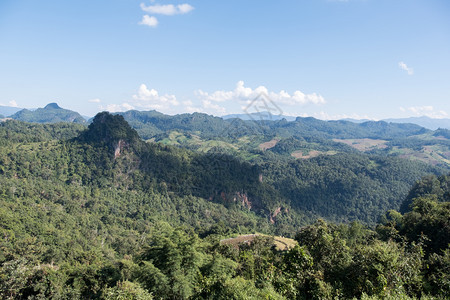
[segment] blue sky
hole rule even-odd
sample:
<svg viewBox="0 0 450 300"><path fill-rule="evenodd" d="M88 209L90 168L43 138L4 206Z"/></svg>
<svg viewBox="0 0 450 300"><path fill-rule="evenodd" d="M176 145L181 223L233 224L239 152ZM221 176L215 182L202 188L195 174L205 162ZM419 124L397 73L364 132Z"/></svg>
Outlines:
<svg viewBox="0 0 450 300"><path fill-rule="evenodd" d="M0 0L0 105L36 108L53 102L91 117L99 111L152 110L170 114L198 111L216 115L242 113L255 97L263 93L286 115L311 116L323 119L331 119L351 117L376 119L425 115L450 118L450 0L298 0L294 1L244 0L187 0L183 1L87 0L70 1Z"/></svg>

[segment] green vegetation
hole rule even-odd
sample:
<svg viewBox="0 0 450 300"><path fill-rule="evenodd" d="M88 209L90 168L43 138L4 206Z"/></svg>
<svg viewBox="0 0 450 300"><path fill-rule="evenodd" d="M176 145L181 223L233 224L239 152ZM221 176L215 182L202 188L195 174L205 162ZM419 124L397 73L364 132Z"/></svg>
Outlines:
<svg viewBox="0 0 450 300"><path fill-rule="evenodd" d="M416 298L443 299L450 297L450 237L449 176L440 176L446 169L385 155L361 153L343 144L314 137L259 137L247 133L237 138L230 135L221 142L231 146L225 149L202 133L172 132L167 141L177 141L180 146L143 141L122 117L101 112L87 128L78 124L32 124L14 121L0 123L0 299L364 299L412 299ZM299 147L337 152L333 155L321 155L307 159L296 159L289 155ZM244 235L253 232L261 232L248 242L229 245L220 241L231 236ZM200 113L193 121L188 114L182 119L197 124L199 131L209 119ZM258 149L259 144L276 138L278 142L270 148ZM290 244L289 250L280 250L274 243ZM281 236L294 238L298 244L292 248L292 241ZM381 124L373 124L370 130L376 131ZM179 147L198 142L197 147Z"/></svg>
<svg viewBox="0 0 450 300"><path fill-rule="evenodd" d="M87 128L85 126L77 124L60 123L52 124L46 124L26 123L13 120L9 120L0 123L0 145L3 146L18 144L23 144L37 142L45 142L53 140L65 140L76 137Z"/></svg>
<svg viewBox="0 0 450 300"><path fill-rule="evenodd" d="M124 113L120 113L131 126L136 129L142 138L203 152L215 147L248 159L259 158L258 151L270 151L283 156L291 156L301 159L307 159L320 155L328 155L341 152L353 152L357 150L385 156L394 156L422 162L450 169L450 138L446 129L439 129L434 132L413 124L401 124L371 121L358 124L346 121L323 121L312 118L304 118L298 117L295 121L289 122L285 120L246 121L238 119L223 119L199 113L170 116L153 111L143 112L129 111ZM308 155L312 150L312 156ZM266 143L271 146L265 147Z"/></svg>
<svg viewBox="0 0 450 300"><path fill-rule="evenodd" d="M56 103L51 103L43 108L39 108L33 111L26 109L17 112L10 117L16 120L28 122L47 123L56 123L60 122L79 123L86 123L86 121L79 113L59 107Z"/></svg>

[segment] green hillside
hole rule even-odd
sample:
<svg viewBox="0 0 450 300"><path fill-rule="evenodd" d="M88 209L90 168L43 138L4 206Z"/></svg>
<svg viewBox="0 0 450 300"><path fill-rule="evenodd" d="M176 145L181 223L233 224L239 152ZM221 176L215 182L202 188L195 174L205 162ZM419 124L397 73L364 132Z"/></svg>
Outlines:
<svg viewBox="0 0 450 300"><path fill-rule="evenodd" d="M26 109L21 110L10 116L11 118L16 120L28 122L45 123L56 123L60 122L79 123L86 123L86 120L77 112L61 108L55 103L50 103L43 108L39 108L33 111Z"/></svg>
<svg viewBox="0 0 450 300"><path fill-rule="evenodd" d="M170 135L166 141L143 142L122 116L100 113L87 128L82 125L65 123L36 124L11 121L0 123L0 297L6 299L248 299L314 299L377 297L448 297L449 291L447 270L449 265L448 236L448 179L434 176L448 171L440 167L378 153L365 153L341 143L310 138L277 138L263 149L259 147L264 139L245 135L236 140L221 141L184 133ZM300 146L304 148L336 149L334 154L298 159L289 154ZM226 237L247 234L260 231L261 236L241 245L227 246L219 242ZM274 247L273 235L295 238L299 246L281 252ZM406 209L403 216L396 211L404 200ZM425 175L437 184L429 184L427 180L415 182ZM349 225L331 223L355 221Z"/></svg>
<svg viewBox="0 0 450 300"><path fill-rule="evenodd" d="M413 124L404 124L368 121L359 124L347 121L324 121L312 118L297 118L293 121L279 120L269 120L259 121L235 119L224 119L199 113L170 116L153 111L144 112L134 111L129 111L124 113L120 113L139 134L144 139L203 152L214 150L223 151L249 159L259 157L260 145L277 139L276 145L268 150L284 156L291 156L295 158L306 159L322 155L332 155L336 153L358 151L386 156L393 156L418 161L450 169L450 139L446 130L442 129L432 131Z"/></svg>

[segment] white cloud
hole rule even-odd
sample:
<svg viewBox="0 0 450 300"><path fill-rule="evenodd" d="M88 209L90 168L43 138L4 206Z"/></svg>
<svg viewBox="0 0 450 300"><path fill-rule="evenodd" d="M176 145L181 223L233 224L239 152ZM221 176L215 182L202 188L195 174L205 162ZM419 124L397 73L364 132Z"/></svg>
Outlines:
<svg viewBox="0 0 450 300"><path fill-rule="evenodd" d="M292 95L283 90L278 93L273 92L269 92L267 88L263 86L260 86L254 89L244 86L244 81L239 81L237 84L235 89L231 91L217 91L210 93L198 89L195 93L197 97L203 101L222 102L233 100L243 101L248 104L260 95L263 94L267 95L269 99L278 105L282 104L289 105L321 104L327 103L322 96L315 93L309 94L305 94L297 90Z"/></svg>
<svg viewBox="0 0 450 300"><path fill-rule="evenodd" d="M100 99L96 98L97 99L92 99L88 100L89 102L94 103L99 103L102 101Z"/></svg>
<svg viewBox="0 0 450 300"><path fill-rule="evenodd" d="M175 95L171 94L160 94L156 89L151 88L144 84L141 84L134 95L129 100L122 104L115 104L107 105L106 109L113 112L122 111L133 109L144 110L156 110L163 113L170 114L199 112L216 115L222 115L236 113L252 113L256 111L270 111L274 114L280 114L284 112L277 106L285 105L300 106L307 104L323 104L325 101L322 96L314 93L310 94L305 94L300 91L296 91L291 94L285 91L281 91L277 93L269 91L266 87L262 86L255 88L246 87L243 81L239 81L234 89L230 91L226 91L220 90L209 93L202 90L198 90L193 93L197 96L192 99L184 99L179 101ZM292 112L296 110L296 106L286 110L286 112ZM266 99L271 101L261 100L261 95Z"/></svg>
<svg viewBox="0 0 450 300"><path fill-rule="evenodd" d="M178 113L192 113L197 112L206 113L211 113L204 109L206 108L194 104L193 101L189 100L187 100L182 102L182 106L179 107Z"/></svg>
<svg viewBox="0 0 450 300"><path fill-rule="evenodd" d="M362 115L354 113L350 114L330 114L326 112L322 111L307 114L309 113L282 112L284 116L297 117L313 117L317 119L326 120L326 121L333 120L351 119L360 120L371 120L375 121L379 120L367 115Z"/></svg>
<svg viewBox="0 0 450 300"><path fill-rule="evenodd" d="M122 112L134 109L134 107L128 103L124 103L122 104L111 104L104 106L100 106L101 111L102 110L105 110L113 113L116 112Z"/></svg>
<svg viewBox="0 0 450 300"><path fill-rule="evenodd" d="M435 110L433 106L414 106L406 108L400 106L400 110L403 112L409 112L413 113L414 116L426 116L432 118L444 118L448 117L448 113L442 110Z"/></svg>
<svg viewBox="0 0 450 300"><path fill-rule="evenodd" d="M18 107L18 105L16 101L14 100L10 100L6 105L2 103L0 103L0 106L5 106L14 107Z"/></svg>
<svg viewBox="0 0 450 300"><path fill-rule="evenodd" d="M414 70L406 65L407 64L402 61L398 63L398 65L402 70L406 71L408 75L412 75L414 74Z"/></svg>
<svg viewBox="0 0 450 300"><path fill-rule="evenodd" d="M337 114L331 115L325 112L322 111L318 113L314 113L312 116L318 119L325 120L339 120L346 119L365 120L371 120L375 121L378 120L373 118L366 115L360 115L355 113L351 114Z"/></svg>
<svg viewBox="0 0 450 300"><path fill-rule="evenodd" d="M170 110L173 106L177 106L180 104L177 100L175 95L168 95L170 94L161 95L154 89L148 89L145 84L141 84L138 90L137 94L132 96L133 100L132 99L132 104L142 109L153 109L157 110L164 111Z"/></svg>
<svg viewBox="0 0 450 300"><path fill-rule="evenodd" d="M147 15L144 15L140 23L139 21L140 26L141 25L145 25L151 27L156 27L158 25L158 21L156 17Z"/></svg>
<svg viewBox="0 0 450 300"><path fill-rule="evenodd" d="M433 106L423 106L419 107L415 106L417 107L410 107L406 109L416 114L420 114L424 113L431 112L434 110Z"/></svg>
<svg viewBox="0 0 450 300"><path fill-rule="evenodd" d="M179 10L180 14L185 14L193 10L194 8L194 7L186 3L185 4L181 4L177 6L178 8L178 12Z"/></svg>
<svg viewBox="0 0 450 300"><path fill-rule="evenodd" d="M221 115L226 113L227 112L226 108L223 107L217 104L213 103L209 100L203 100L202 103L203 108L202 111L203 112L215 114L217 114L217 113Z"/></svg>
<svg viewBox="0 0 450 300"><path fill-rule="evenodd" d="M136 94L133 95L130 100L121 104L111 104L104 106L99 106L101 110L106 110L111 112L115 112L126 111L135 109L140 110L156 110L165 113L171 113L175 112L175 108L179 106L179 103L174 95L164 94L166 95L159 95L158 91L154 89L149 89L145 84L141 84Z"/></svg>
<svg viewBox="0 0 450 300"><path fill-rule="evenodd" d="M143 3L142 2L140 6L143 11L153 14L171 15L184 14L188 13L194 9L194 7L189 4L185 3L186 4L172 5L174 4L162 5L158 4L147 6Z"/></svg>
<svg viewBox="0 0 450 300"><path fill-rule="evenodd" d="M18 107L18 105L16 101L15 100L11 100L10 102L9 100L9 106L14 107Z"/></svg>

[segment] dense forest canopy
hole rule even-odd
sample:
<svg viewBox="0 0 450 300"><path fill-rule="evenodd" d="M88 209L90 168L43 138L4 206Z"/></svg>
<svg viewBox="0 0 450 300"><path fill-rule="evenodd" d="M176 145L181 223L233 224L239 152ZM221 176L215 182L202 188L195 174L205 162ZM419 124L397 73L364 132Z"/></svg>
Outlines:
<svg viewBox="0 0 450 300"><path fill-rule="evenodd" d="M318 134L320 126L329 126L316 120L299 118L295 122L275 121L269 126L230 120L229 135L219 141L216 135L225 121L200 114L182 115L177 119L154 112L145 114L130 112L145 120L153 118L152 141L145 142L126 121L126 116L99 113L88 127L70 123L34 124L10 120L0 124L0 297L6 299L332 299L416 298L444 299L450 296L450 220L448 167L391 155L384 148L364 152L328 138L339 133L344 123L330 123L329 133ZM376 122L353 127L352 135L367 129L373 136L362 134L357 137L386 138L392 142L407 132L429 136L435 134L413 126L393 126ZM276 250L271 234L295 238L298 245L287 251ZM249 233L262 233L257 238L234 247L220 242L224 238ZM290 154L300 149L310 158L300 160ZM283 128L284 135L271 133L271 126ZM348 138L349 126L339 138ZM174 136L175 124L180 132Z"/></svg>

